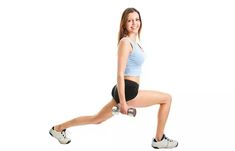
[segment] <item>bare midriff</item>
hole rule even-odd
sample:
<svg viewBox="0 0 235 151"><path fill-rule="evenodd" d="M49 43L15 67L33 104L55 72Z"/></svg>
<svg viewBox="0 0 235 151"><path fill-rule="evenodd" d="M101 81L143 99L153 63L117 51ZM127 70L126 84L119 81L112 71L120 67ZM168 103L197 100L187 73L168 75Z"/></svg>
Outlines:
<svg viewBox="0 0 235 151"><path fill-rule="evenodd" d="M135 82L139 84L140 80L140 77L138 76L125 76L124 79L130 80Z"/></svg>

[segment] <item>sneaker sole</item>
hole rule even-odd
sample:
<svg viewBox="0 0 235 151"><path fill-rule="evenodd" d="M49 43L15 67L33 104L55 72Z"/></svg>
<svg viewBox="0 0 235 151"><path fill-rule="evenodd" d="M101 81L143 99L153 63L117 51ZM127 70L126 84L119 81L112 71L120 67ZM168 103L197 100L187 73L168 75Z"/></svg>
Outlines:
<svg viewBox="0 0 235 151"><path fill-rule="evenodd" d="M68 144L72 141L70 139L66 144Z"/></svg>
<svg viewBox="0 0 235 151"><path fill-rule="evenodd" d="M175 147L169 148L160 148L162 149L169 149L176 148L178 146L178 142L177 145ZM151 146L155 149L161 149L157 147Z"/></svg>
<svg viewBox="0 0 235 151"><path fill-rule="evenodd" d="M160 149L157 147L151 146L155 149Z"/></svg>

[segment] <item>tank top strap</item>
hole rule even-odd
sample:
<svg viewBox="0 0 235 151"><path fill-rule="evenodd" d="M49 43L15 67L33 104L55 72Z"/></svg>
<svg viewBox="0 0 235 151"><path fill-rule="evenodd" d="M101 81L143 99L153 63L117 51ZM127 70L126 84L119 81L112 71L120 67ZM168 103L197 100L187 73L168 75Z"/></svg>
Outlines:
<svg viewBox="0 0 235 151"><path fill-rule="evenodd" d="M129 41L132 48L133 49L134 48L134 44L133 40L132 40L128 37L125 38Z"/></svg>

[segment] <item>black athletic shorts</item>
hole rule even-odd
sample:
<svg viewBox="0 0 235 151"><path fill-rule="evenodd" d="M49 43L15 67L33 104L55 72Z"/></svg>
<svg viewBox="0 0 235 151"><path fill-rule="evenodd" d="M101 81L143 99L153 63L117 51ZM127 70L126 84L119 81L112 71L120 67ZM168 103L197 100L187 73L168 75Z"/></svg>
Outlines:
<svg viewBox="0 0 235 151"><path fill-rule="evenodd" d="M133 81L129 80L126 80L125 78L125 95L126 101L128 101L135 98L137 96L139 87L139 84ZM117 85L115 85L112 90L112 95L114 99L117 103L121 103L119 101L119 97L117 87Z"/></svg>

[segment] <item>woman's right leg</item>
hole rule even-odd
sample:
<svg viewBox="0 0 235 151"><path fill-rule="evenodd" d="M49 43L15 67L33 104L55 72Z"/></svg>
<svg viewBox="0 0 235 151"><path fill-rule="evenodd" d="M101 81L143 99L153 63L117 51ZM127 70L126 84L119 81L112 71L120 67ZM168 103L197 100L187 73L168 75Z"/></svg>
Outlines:
<svg viewBox="0 0 235 151"><path fill-rule="evenodd" d="M108 119L111 117L112 117L112 107L116 105L116 103L114 99L112 99L109 103L104 106L97 114L89 116L80 116L78 117L63 123L58 125L54 126L54 129L59 132L63 131L63 130L68 128L70 127L82 125L91 124L99 124Z"/></svg>
<svg viewBox="0 0 235 151"><path fill-rule="evenodd" d="M135 107L144 107L151 106L156 104L160 104L160 107L158 113L158 122L157 127L156 134L152 142L152 147L160 149L161 148L172 148L177 147L178 143L178 142L167 138L164 134L164 130L168 116L170 110L171 102L172 100L170 95L168 94L156 91L154 91L140 90L138 94L134 99L129 101L128 104L129 105Z"/></svg>

